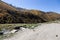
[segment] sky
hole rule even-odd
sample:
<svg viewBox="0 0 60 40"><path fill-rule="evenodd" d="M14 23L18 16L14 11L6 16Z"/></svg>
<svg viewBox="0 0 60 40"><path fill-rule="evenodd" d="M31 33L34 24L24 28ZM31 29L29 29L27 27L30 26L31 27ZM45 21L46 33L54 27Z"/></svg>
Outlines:
<svg viewBox="0 0 60 40"><path fill-rule="evenodd" d="M41 11L50 12L48 11L52 12L51 11L55 12L60 13L60 0L1 0L7 3L12 4L14 6L23 8L30 9L41 10Z"/></svg>

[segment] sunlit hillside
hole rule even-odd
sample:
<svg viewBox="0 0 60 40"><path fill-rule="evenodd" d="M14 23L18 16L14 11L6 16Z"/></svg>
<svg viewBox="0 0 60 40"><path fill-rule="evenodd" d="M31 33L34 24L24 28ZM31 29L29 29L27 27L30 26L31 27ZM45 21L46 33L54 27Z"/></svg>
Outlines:
<svg viewBox="0 0 60 40"><path fill-rule="evenodd" d="M0 1L0 23L41 23L55 20L59 20L60 18L60 14L53 12L44 12L40 10L33 10L25 9L21 8L19 9L15 7L10 4L8 4L2 1ZM21 11L22 10L24 11Z"/></svg>

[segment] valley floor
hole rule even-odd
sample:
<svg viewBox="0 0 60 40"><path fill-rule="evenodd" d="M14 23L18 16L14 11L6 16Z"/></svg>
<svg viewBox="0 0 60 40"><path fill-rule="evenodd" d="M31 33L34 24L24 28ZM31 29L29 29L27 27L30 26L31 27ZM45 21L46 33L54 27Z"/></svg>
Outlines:
<svg viewBox="0 0 60 40"><path fill-rule="evenodd" d="M17 34L13 36L13 37L5 39L3 40L60 40L60 23L48 23L50 24L45 23L47 24L42 24L37 27L33 29L29 29L27 28L21 31L20 29L20 31L16 33Z"/></svg>

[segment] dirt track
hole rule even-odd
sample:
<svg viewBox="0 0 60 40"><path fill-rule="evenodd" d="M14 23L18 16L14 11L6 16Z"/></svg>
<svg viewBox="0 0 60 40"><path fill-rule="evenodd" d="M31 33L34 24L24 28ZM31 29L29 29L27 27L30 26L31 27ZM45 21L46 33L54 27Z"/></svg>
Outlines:
<svg viewBox="0 0 60 40"><path fill-rule="evenodd" d="M19 31L17 34L10 38L4 39L5 40L60 40L60 24L56 23L52 23L50 24L44 24L40 25L33 30L34 29L26 29L22 31Z"/></svg>

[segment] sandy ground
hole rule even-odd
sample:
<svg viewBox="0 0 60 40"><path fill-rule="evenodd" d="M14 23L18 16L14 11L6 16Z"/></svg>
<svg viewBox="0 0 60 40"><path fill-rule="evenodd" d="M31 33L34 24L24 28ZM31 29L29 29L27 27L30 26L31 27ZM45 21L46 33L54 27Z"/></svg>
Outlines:
<svg viewBox="0 0 60 40"><path fill-rule="evenodd" d="M5 40L60 40L60 24L58 23L52 23L48 24L44 24L40 25L34 29L25 29L22 31L17 32L17 34L10 38L4 39Z"/></svg>

